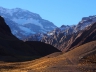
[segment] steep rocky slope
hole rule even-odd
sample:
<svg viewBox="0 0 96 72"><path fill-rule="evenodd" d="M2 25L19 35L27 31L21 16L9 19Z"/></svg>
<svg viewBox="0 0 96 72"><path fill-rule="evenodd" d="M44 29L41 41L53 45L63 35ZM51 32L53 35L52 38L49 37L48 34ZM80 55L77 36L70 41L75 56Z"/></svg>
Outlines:
<svg viewBox="0 0 96 72"><path fill-rule="evenodd" d="M58 33L57 35L57 33L49 37L45 36L41 41L52 45L55 47L56 47L60 50L66 52L64 51L68 51L73 48L88 42L96 40L96 23L92 23L91 25L87 27L83 30L78 31L78 32L67 35L64 35L64 33Z"/></svg>

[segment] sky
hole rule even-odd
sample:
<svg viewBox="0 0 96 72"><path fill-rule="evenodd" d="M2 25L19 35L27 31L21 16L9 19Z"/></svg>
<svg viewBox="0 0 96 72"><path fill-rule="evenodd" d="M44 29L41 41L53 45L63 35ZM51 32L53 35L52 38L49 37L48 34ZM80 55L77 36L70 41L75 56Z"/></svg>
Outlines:
<svg viewBox="0 0 96 72"><path fill-rule="evenodd" d="M62 25L69 25L78 24L78 23L82 18L83 17L87 17L92 15L96 15L96 0L0 0L0 6L3 7L11 9L14 8L20 8L25 9L38 14L44 19L48 20L52 22L57 26L60 27Z"/></svg>

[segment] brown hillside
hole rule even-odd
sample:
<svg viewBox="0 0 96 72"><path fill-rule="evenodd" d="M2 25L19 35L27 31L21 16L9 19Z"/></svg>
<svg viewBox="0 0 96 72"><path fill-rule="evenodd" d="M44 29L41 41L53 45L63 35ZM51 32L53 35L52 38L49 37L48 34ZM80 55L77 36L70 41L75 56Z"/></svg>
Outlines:
<svg viewBox="0 0 96 72"><path fill-rule="evenodd" d="M24 72L95 72L96 70L96 41L92 41L94 42L90 42L76 48L66 53L54 53L39 59L32 61L21 62L9 63L1 63L0 66L2 68L1 71L4 72L8 71L9 72L15 71L16 72L21 72L19 71Z"/></svg>

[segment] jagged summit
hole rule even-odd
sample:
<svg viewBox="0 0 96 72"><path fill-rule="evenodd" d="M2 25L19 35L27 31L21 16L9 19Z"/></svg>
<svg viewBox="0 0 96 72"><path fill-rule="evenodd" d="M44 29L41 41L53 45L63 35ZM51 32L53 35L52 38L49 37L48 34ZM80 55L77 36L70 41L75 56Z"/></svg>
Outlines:
<svg viewBox="0 0 96 72"><path fill-rule="evenodd" d="M32 15L36 17L41 18L39 14L34 13L27 10L26 10L19 8L8 9L6 8L0 7L0 13L4 14L6 15L3 17L7 17L6 14L7 14L12 17L13 16L14 16L17 15L19 19L20 18L22 17L23 18L30 18ZM23 13L23 15L19 15L22 13ZM3 15L2 14L2 16L3 16ZM8 16L8 18L9 18L9 17ZM14 18L15 17L13 17L13 18Z"/></svg>

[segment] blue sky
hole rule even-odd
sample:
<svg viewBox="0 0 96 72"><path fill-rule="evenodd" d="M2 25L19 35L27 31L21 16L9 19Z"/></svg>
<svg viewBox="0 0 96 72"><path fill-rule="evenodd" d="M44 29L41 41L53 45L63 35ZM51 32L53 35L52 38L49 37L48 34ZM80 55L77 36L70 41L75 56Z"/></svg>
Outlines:
<svg viewBox="0 0 96 72"><path fill-rule="evenodd" d="M60 26L64 24L64 25L68 25L77 24L82 18L83 17L87 17L91 15L96 15L96 0L0 0L0 6L7 8L11 8L9 9L18 7L24 9L25 9L38 14L44 19L48 20L52 22L56 25L60 27Z"/></svg>

